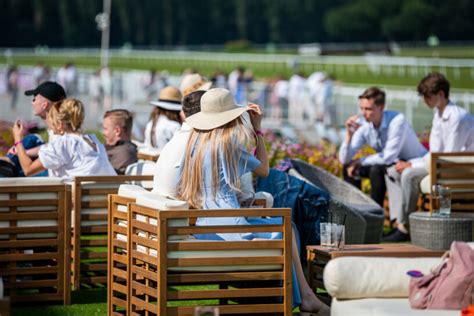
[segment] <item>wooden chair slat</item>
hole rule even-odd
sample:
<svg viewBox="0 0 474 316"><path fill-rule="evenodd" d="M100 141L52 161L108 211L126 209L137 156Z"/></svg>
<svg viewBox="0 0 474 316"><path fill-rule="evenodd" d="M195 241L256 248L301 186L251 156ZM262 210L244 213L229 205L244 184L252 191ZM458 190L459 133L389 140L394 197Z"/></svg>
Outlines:
<svg viewBox="0 0 474 316"><path fill-rule="evenodd" d="M168 282L172 284L187 283L219 282L228 282L246 280L256 280L260 281L279 280L283 280L283 273L279 271L269 272L262 271L260 272L231 272L215 274L216 273L206 273L172 274L168 275Z"/></svg>
<svg viewBox="0 0 474 316"><path fill-rule="evenodd" d="M235 289L229 290L229 289L190 291L192 290L180 291L168 291L168 299L173 300L183 300L206 299L229 298L258 297L266 297L283 296L284 293L282 288L256 288L252 289Z"/></svg>

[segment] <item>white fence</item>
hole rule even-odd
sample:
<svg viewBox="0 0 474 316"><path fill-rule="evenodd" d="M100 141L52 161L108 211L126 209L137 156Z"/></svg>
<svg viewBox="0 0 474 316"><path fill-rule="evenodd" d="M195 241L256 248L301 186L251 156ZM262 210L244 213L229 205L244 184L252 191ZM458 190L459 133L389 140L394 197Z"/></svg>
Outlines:
<svg viewBox="0 0 474 316"><path fill-rule="evenodd" d="M133 111L138 115L136 121L138 126L145 124L151 109L148 105L147 92L144 86L149 72L135 70L131 71L113 71L112 76L111 108L126 108ZM414 87L409 89L401 89L397 87L383 87L387 94L387 108L403 112L416 130L421 131L429 127L432 119L432 111L427 108L417 94ZM0 113L2 119L14 120L19 117L27 119L34 119L30 105L31 99L23 96L23 91L35 87L31 67L20 67L20 73L18 95L18 106L15 112L9 110L9 98L6 92L6 68L0 66ZM277 127L286 121L287 117L271 99L272 87L265 82L253 82L247 94L247 100L261 104L264 108L264 112L266 116L266 125ZM336 116L336 125L343 126L346 118L358 112L358 97L366 87L349 85L335 85L333 97ZM87 109L86 126L92 128L97 128L101 124L104 108L100 106L96 107L92 105L91 96L89 92L89 85L93 74L93 70L83 69L78 69L76 97L84 101ZM314 115L308 115L307 111L319 111L307 91L302 98L302 106L305 110L300 113L301 117L296 117L291 123L297 128L303 129L314 125ZM451 94L451 99L471 112L474 110L474 92L454 90ZM170 76L167 81L172 85L179 86L180 76ZM53 69L52 76L53 80L57 69Z"/></svg>

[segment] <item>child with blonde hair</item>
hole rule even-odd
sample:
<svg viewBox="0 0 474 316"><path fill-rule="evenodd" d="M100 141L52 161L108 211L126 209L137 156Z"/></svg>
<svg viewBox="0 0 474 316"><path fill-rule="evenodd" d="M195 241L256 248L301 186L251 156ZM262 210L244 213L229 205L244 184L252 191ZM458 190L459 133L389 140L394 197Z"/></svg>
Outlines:
<svg viewBox="0 0 474 316"><path fill-rule="evenodd" d="M76 99L65 99L53 104L47 116L47 119L56 137L49 143L41 146L38 155L38 159L32 161L26 153L22 143L23 126L18 120L13 127L13 134L17 151L21 166L26 176L34 175L48 168L49 176L59 177L67 179L71 179L75 176L100 175L116 175L116 173L108 160L106 151L95 135L87 135L82 133L81 127L85 116L83 103Z"/></svg>

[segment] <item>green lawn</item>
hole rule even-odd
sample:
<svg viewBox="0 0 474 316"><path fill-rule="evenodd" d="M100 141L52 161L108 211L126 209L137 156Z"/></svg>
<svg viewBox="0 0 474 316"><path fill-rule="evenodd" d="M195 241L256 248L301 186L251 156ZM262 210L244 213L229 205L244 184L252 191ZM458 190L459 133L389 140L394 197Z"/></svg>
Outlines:
<svg viewBox="0 0 474 316"><path fill-rule="evenodd" d="M460 89L474 89L474 81L471 77L471 70L467 68L456 70L450 68L444 69L437 67L429 68L422 66L412 68L383 66L376 72L365 65L349 65L320 64L316 63L300 64L300 69L307 74L317 71L324 71L333 75L339 80L346 83L370 85L375 84L379 85L416 86L422 76L431 71L440 71L446 74L450 80L453 87ZM158 51L152 58L137 58L132 55L111 58L110 64L113 69L135 69L148 70L153 68L159 70L166 69L172 73L179 74L185 69L192 68L210 77L218 68L228 73L238 66L243 62L223 61L214 60L211 52L206 60L177 59L160 59ZM58 67L69 61L74 62L77 66L95 69L99 67L100 61L98 56L93 57L60 55L58 54L39 57L15 55L12 61L19 65L35 65L40 59L49 65ZM293 73L285 62L265 62L248 62L243 65L252 70L257 78L266 78L281 74L289 76ZM447 48L443 49L446 53L450 52L455 56L474 57L474 49L464 48ZM403 49L400 56L424 55L431 56L432 52L430 49L413 49L412 54L409 49ZM7 63L6 57L0 56L0 63Z"/></svg>
<svg viewBox="0 0 474 316"><path fill-rule="evenodd" d="M448 47L416 48L402 48L400 52L397 56L429 57L450 58L474 58L474 47L470 46L448 46Z"/></svg>

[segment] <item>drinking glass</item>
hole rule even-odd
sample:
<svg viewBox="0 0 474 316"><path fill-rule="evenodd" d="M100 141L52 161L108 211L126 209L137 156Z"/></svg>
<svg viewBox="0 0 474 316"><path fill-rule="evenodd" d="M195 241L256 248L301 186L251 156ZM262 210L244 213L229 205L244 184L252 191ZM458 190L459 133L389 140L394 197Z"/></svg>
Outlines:
<svg viewBox="0 0 474 316"><path fill-rule="evenodd" d="M451 190L447 187L442 187L440 188L439 201L439 212L440 216L447 216L449 217L451 213Z"/></svg>
<svg viewBox="0 0 474 316"><path fill-rule="evenodd" d="M432 208L432 214L437 214L439 213L440 205L440 196L442 188L442 186L437 184L432 186L431 194Z"/></svg>

